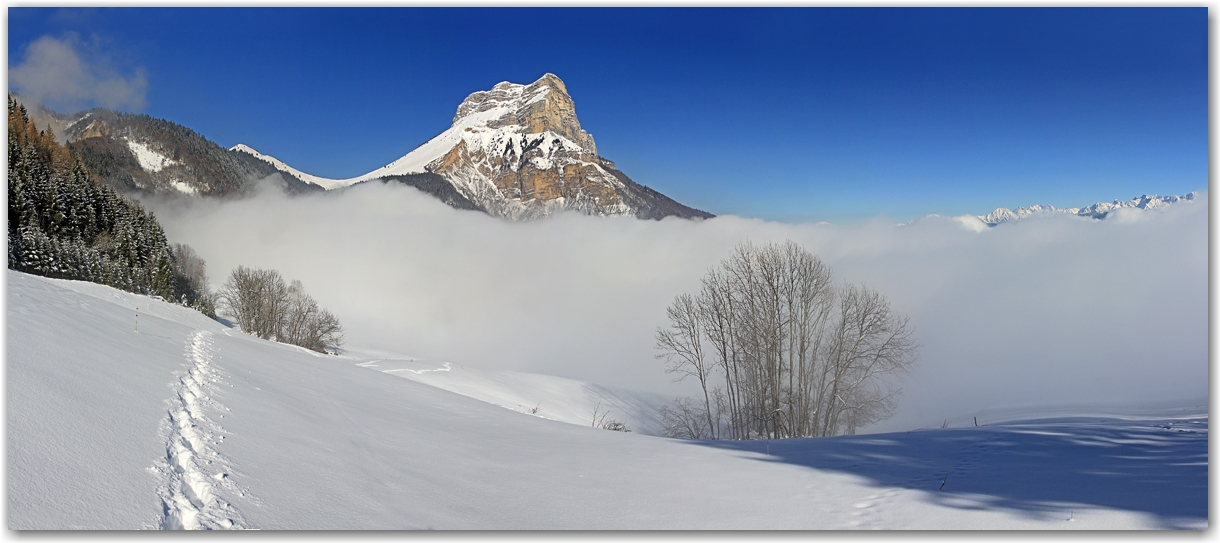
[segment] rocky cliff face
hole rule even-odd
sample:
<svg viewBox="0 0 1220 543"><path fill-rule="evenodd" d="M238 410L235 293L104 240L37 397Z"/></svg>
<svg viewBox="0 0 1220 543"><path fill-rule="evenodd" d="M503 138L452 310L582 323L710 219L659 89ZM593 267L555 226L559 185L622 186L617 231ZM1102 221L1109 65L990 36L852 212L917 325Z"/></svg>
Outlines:
<svg viewBox="0 0 1220 543"><path fill-rule="evenodd" d="M643 218L657 218L673 215L689 218L704 218L712 215L682 205L633 182L615 168L614 163L598 156L593 137L582 128L576 116L574 103L562 81L553 74L547 74L529 86L503 82L486 91L472 93L459 106L450 129L404 158L404 162L419 163L424 156L414 157L418 151L438 152L444 148L442 153L424 163L424 170L444 176L464 195L491 214L513 219L529 219L541 217L563 209L598 215L632 215ZM432 145L439 140L452 145Z"/></svg>
<svg viewBox="0 0 1220 543"><path fill-rule="evenodd" d="M498 84L490 91L475 92L465 99L458 109L453 121L454 126L472 114L507 108L512 113L486 123L490 128L521 127L528 133L535 134L550 131L578 144L580 148L593 155L597 154L594 138L582 129L576 116L574 103L567 93L566 86L557 76L548 73L528 87L505 82Z"/></svg>

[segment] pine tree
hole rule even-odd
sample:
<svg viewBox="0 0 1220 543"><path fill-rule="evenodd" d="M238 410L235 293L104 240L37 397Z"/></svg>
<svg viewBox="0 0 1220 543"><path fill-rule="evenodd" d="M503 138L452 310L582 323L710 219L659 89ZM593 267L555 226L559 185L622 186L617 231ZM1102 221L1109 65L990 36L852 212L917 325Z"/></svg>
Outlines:
<svg viewBox="0 0 1220 543"><path fill-rule="evenodd" d="M125 290L155 295L197 308L210 316L214 316L213 301L202 272L202 261L190 250L200 274L194 281L186 278L155 215L144 210L139 203L125 198L109 187L95 182L77 158L57 142L51 127L39 131L31 121L27 110L9 96L8 169L8 264L11 269L52 277L98 282Z"/></svg>

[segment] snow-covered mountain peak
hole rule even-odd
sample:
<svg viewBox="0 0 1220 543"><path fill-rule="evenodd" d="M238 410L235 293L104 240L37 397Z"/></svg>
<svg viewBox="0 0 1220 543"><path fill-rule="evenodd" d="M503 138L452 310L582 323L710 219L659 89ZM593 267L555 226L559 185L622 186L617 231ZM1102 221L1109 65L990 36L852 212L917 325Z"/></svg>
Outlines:
<svg viewBox="0 0 1220 543"><path fill-rule="evenodd" d="M252 155L301 180L332 190L375 179L393 179L435 188L437 175L458 200L492 215L513 219L539 218L564 209L592 215L633 215L640 218L657 219L672 215L689 218L708 218L709 214L682 205L653 190L638 185L616 169L614 163L599 156L593 137L580 126L572 99L563 81L550 72L528 85L500 82L488 90L471 93L458 107L451 126L416 149L385 166L361 176L348 179L329 179L305 174L241 144L231 149Z"/></svg>
<svg viewBox="0 0 1220 543"><path fill-rule="evenodd" d="M496 85L489 91L479 91L471 94L459 105L453 121L453 127L474 130L481 128L499 129L528 134L551 132L577 144L579 148L593 155L597 154L593 137L583 130L576 116L574 102L567 92L565 84L555 74L547 73L532 84L526 85L503 82Z"/></svg>
<svg viewBox="0 0 1220 543"><path fill-rule="evenodd" d="M490 90L472 92L459 106L451 123L456 126L464 119L472 114L495 110L496 115L486 116L481 116L481 125L486 125L488 120L496 120L509 113L519 105L525 92L526 86L505 81L497 84ZM549 87L545 87L531 94L529 98L533 99L549 91Z"/></svg>
<svg viewBox="0 0 1220 543"><path fill-rule="evenodd" d="M514 173L519 171L526 154L537 149L530 157L538 168L547 169L567 163L555 154L584 155L584 165L600 170L593 137L582 129L576 116L574 104L563 82L553 74L548 73L530 85L501 82L488 91L478 91L471 94L459 105L451 127L411 152L383 167L363 175L347 179L330 179L304 173L281 161L243 144L235 145L231 150L247 153L301 179L329 190L383 177L429 173L453 168L465 156L477 155ZM468 186L458 183L458 189L469 197L488 192L494 187ZM600 171L603 177L611 178L610 174Z"/></svg>
<svg viewBox="0 0 1220 543"><path fill-rule="evenodd" d="M262 156L259 152L252 148L244 144L240 143L230 148L231 151L238 151L247 153L253 155L258 156Z"/></svg>

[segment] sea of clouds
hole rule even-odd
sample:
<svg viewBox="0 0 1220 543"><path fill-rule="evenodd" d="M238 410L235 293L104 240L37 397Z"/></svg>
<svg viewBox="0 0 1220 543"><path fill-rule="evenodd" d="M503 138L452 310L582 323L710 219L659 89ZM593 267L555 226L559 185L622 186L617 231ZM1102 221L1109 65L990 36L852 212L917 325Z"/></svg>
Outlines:
<svg viewBox="0 0 1220 543"><path fill-rule="evenodd" d="M787 224L730 216L701 221L592 217L565 214L534 222L512 223L476 212L455 210L409 187L376 183L308 197L288 197L271 188L239 201L198 200L150 202L172 241L189 243L207 260L213 289L238 265L276 268L288 279L301 279L307 291L343 320L350 345L476 367L537 372L669 394L690 393L690 384L675 385L654 357L653 336L674 296L697 291L701 276L741 242L796 241L831 265L838 280L865 284L887 295L896 312L909 316L921 346L917 363L903 379L898 414L871 430L906 430L1003 407L1079 403L1127 404L1208 397L1208 196L1159 211L1124 210L1102 221L1066 216L1036 218L989 228L964 219L928 217L903 226L881 219L853 225Z"/></svg>

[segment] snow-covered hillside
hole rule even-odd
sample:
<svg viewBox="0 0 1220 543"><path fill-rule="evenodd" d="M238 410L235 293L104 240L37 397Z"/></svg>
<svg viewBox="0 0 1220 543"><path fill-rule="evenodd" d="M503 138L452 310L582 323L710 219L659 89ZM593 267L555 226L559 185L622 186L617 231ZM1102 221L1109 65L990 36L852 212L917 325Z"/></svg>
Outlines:
<svg viewBox="0 0 1220 543"><path fill-rule="evenodd" d="M93 284L35 277L8 271L8 528L15 529L257 528L264 529L870 529L1044 529L1207 528L1207 415L1205 409L1148 413L1143 416L1068 418L814 440L698 443L596 429L525 414L495 405L537 400L543 416L577 385L560 381L548 392L544 379L451 368L446 378L433 378L443 366L353 354L338 358L253 338L187 309Z"/></svg>
<svg viewBox="0 0 1220 543"><path fill-rule="evenodd" d="M141 114L126 113L100 108L69 114L60 114L35 103L26 103L29 113L44 127L50 125L59 142L71 144L75 155L85 164L93 181L109 185L124 193L134 191L147 195L191 196L197 197L234 196L246 194L262 183L269 183L295 194L319 192L324 188L309 184L248 153L228 151L193 130L170 121Z"/></svg>
<svg viewBox="0 0 1220 543"><path fill-rule="evenodd" d="M664 426L659 415L660 409L672 399L658 394L606 386L560 377L533 373L493 370L465 367L447 362L437 363L372 351L357 354L349 351L343 358L352 360L359 365L423 383L516 411L572 424L594 426L594 422L618 421L624 423L628 430L648 435L662 435Z"/></svg>

